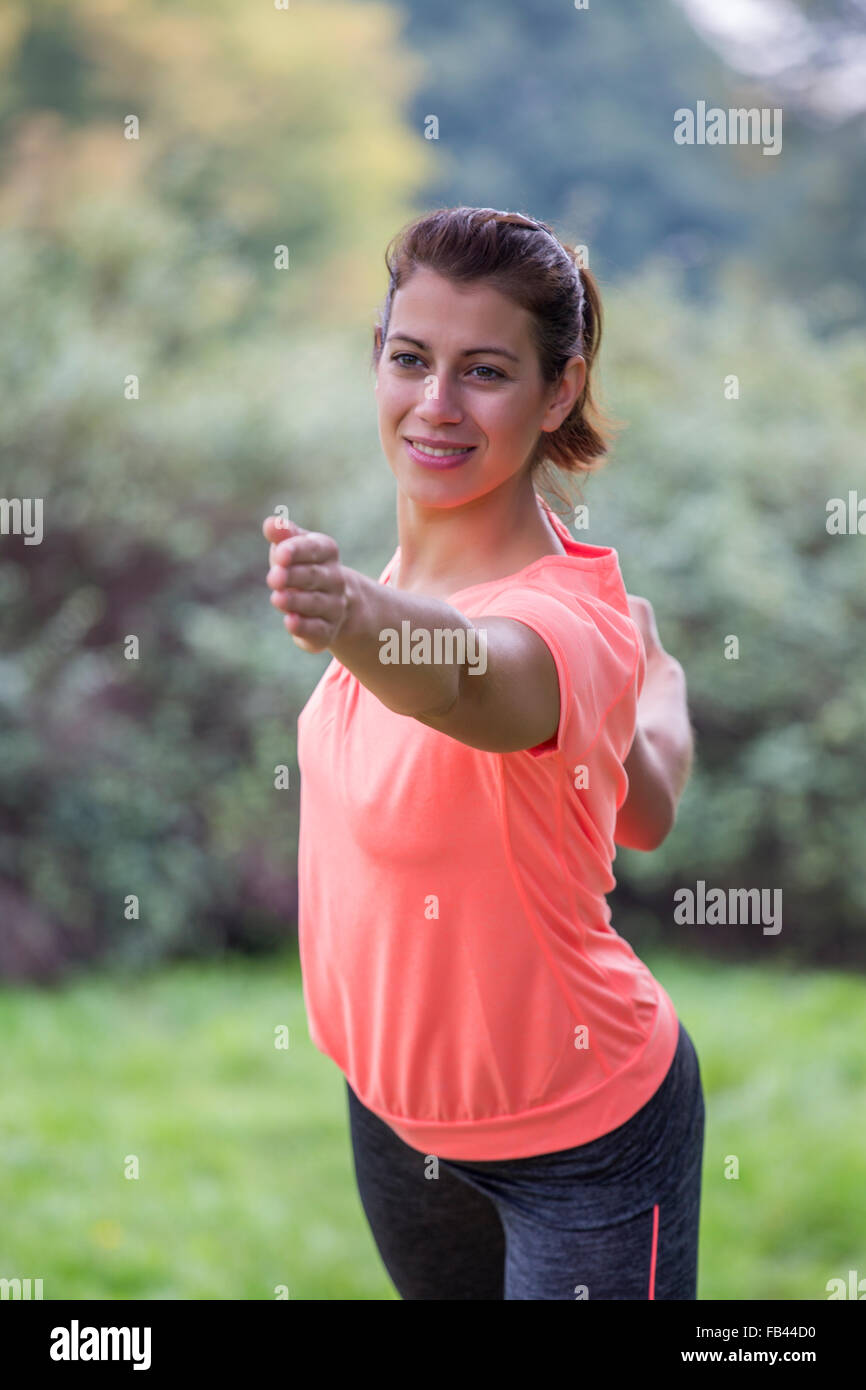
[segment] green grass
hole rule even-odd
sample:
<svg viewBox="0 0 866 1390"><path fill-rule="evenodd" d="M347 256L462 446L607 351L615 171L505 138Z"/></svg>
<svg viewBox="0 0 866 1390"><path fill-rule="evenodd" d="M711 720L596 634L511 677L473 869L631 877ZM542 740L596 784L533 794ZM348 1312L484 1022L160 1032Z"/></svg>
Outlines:
<svg viewBox="0 0 866 1390"><path fill-rule="evenodd" d="M395 1299L363 1215L354 1182L342 1075L308 1040L296 957L286 957L176 966L136 981L95 975L56 992L10 988L0 991L0 1206L0 1277L43 1278L45 1299L273 1299L280 1284L294 1300ZM667 988L698 1049L707 1103L699 1288L700 1299L825 1299L828 1278L866 1272L866 981L839 974L785 974L753 966L728 968L646 953L647 962ZM274 1029L289 1027L289 1049L274 1048ZM138 1179L123 1176L130 1156L138 1160ZM739 1161L739 1178L725 1178L731 1155Z"/></svg>

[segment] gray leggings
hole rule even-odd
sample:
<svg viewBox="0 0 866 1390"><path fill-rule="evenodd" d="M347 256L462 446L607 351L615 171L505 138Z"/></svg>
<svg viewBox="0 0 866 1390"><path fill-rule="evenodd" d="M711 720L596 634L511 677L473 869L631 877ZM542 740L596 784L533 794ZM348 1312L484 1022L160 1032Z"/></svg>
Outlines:
<svg viewBox="0 0 866 1390"><path fill-rule="evenodd" d="M388 1125L364 1106L347 1083L351 1137L359 1195L381 1258L399 1295L405 1300L696 1300L699 1214L704 1131L704 1099L697 1054L681 1022L677 1050L665 1079L650 1100L625 1124L585 1145L531 1157L496 1161L435 1160L408 1146Z"/></svg>

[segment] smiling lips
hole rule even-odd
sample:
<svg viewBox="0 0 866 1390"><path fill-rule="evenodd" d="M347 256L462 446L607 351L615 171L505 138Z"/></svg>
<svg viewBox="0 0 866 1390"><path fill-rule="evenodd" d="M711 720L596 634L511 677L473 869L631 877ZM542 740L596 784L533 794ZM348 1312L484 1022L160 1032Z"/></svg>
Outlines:
<svg viewBox="0 0 866 1390"><path fill-rule="evenodd" d="M426 466L439 467L451 467L465 460L474 450L475 446L458 444L447 441L435 441L417 437L413 438L405 438L408 453L418 462Z"/></svg>

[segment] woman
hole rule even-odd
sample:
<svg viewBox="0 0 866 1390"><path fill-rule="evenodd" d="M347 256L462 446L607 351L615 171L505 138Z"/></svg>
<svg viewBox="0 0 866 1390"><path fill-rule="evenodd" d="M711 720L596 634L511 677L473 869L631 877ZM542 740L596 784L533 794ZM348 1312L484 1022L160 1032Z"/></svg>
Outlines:
<svg viewBox="0 0 866 1390"><path fill-rule="evenodd" d="M298 720L301 796L299 936L311 1039L344 1071L359 1193L383 1262L403 1299L695 1299L704 1108L698 1058L666 992L609 923L615 844L651 851L668 834L691 762L692 744L682 667L661 648L648 602L626 597L615 549L577 543L534 488L543 461L584 473L606 452L589 385L602 327L598 287L546 225L515 214L460 207L433 213L406 227L389 249L390 284L374 348L380 439L396 479L399 546L377 582L343 565L333 538L269 518L271 600L299 648L334 656Z"/></svg>

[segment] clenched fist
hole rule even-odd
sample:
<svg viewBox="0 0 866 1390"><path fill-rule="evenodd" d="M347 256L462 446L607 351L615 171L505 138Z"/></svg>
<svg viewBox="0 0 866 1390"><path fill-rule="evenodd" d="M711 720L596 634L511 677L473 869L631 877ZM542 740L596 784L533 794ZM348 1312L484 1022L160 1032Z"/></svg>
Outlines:
<svg viewBox="0 0 866 1390"><path fill-rule="evenodd" d="M271 603L284 614L283 622L296 645L311 653L321 652L333 644L348 612L345 578L337 545L333 538L322 533L306 531L293 522L270 515L263 524L263 534L270 543L269 565L266 582L271 591Z"/></svg>

